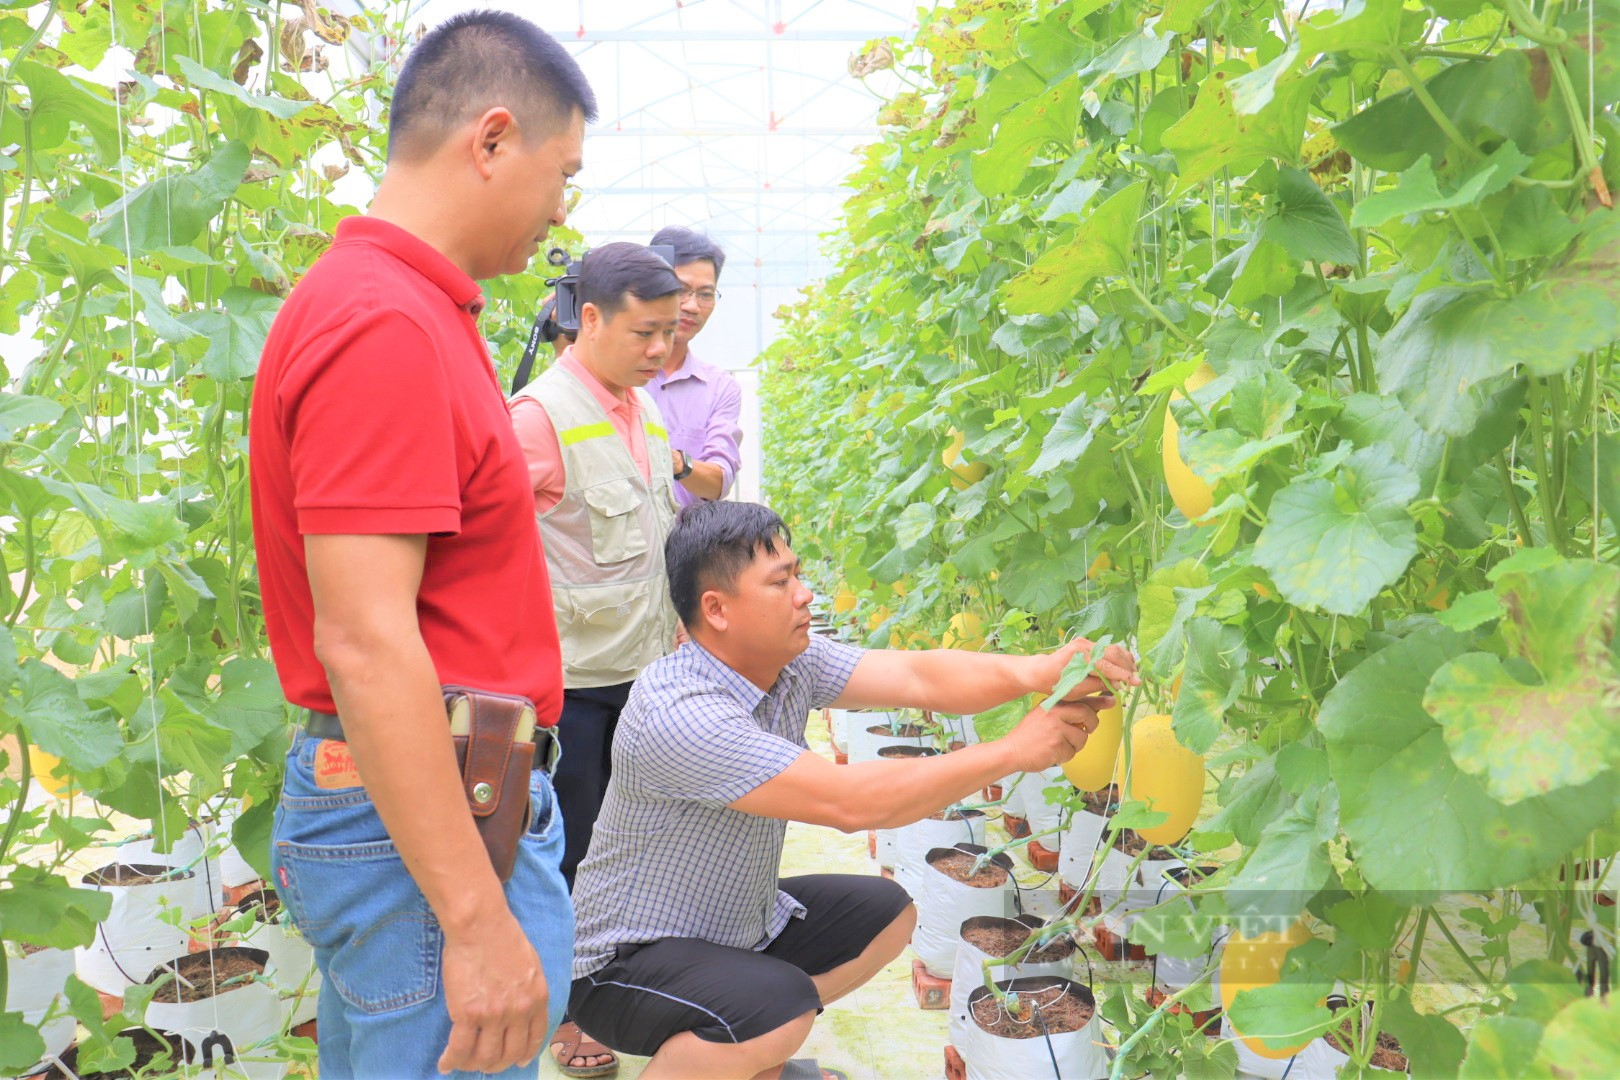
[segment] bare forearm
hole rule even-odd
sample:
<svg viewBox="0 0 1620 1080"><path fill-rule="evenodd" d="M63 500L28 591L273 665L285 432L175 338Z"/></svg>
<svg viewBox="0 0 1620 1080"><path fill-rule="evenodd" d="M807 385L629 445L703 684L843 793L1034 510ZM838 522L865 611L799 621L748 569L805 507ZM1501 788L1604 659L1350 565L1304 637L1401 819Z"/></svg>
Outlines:
<svg viewBox="0 0 1620 1080"><path fill-rule="evenodd" d="M1033 657L939 649L906 654L912 666L911 693L915 700L892 703L899 706L968 715L986 711L1030 693L1050 689L1039 684Z"/></svg>
<svg viewBox="0 0 1620 1080"><path fill-rule="evenodd" d="M969 796L990 783L1016 770L1013 751L1005 742L975 744L953 752L928 758L870 762L840 767L849 776L845 788L849 794L845 809L848 831L877 828L898 828L937 813Z"/></svg>
<svg viewBox="0 0 1620 1080"><path fill-rule="evenodd" d="M694 460L691 473L679 482L691 495L708 500L718 500L724 495L725 473L721 466L710 462Z"/></svg>
<svg viewBox="0 0 1620 1080"><path fill-rule="evenodd" d="M350 642L328 650L324 659L355 764L384 824L409 871L442 924L452 933L473 925L493 911L505 909L504 895L469 813L458 772L439 685L432 662L419 636L408 639Z"/></svg>

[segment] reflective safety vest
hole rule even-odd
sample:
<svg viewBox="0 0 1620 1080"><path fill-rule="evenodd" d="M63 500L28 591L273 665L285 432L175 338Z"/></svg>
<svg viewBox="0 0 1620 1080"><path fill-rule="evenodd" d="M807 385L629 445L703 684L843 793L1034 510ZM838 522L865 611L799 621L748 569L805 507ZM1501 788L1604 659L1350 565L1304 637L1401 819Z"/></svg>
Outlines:
<svg viewBox="0 0 1620 1080"><path fill-rule="evenodd" d="M615 685L633 680L647 664L673 650L677 622L668 590L663 547L676 513L668 436L656 406L646 391L634 388L641 410L652 481L644 479L592 391L562 365L554 365L518 393L544 406L557 434L565 471L564 492L556 506L538 515L563 656L565 687L572 689Z"/></svg>

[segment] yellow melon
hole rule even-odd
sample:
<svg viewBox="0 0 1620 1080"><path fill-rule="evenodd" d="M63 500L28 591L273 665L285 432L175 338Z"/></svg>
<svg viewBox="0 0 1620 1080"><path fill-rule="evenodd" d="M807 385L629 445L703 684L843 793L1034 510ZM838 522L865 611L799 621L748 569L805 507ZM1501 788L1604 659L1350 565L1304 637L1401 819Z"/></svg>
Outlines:
<svg viewBox="0 0 1620 1080"><path fill-rule="evenodd" d="M960 612L950 618L946 631L941 638L942 648L975 651L982 650L986 642L983 630L983 621L978 615L971 612Z"/></svg>
<svg viewBox="0 0 1620 1080"><path fill-rule="evenodd" d="M1090 734L1084 747L1063 766L1064 774L1076 788L1086 791L1095 791L1106 787L1114 776L1123 730L1123 705L1098 711L1098 728Z"/></svg>
<svg viewBox="0 0 1620 1080"><path fill-rule="evenodd" d="M1220 985L1223 1010L1230 1010L1237 995L1242 991L1270 986L1279 981L1283 964L1289 951L1312 938L1302 923L1296 922L1286 932L1271 931L1248 937L1236 932L1226 939L1220 967ZM1270 1049L1260 1039L1244 1035L1234 1027L1246 1047L1261 1057L1276 1060L1291 1058L1307 1045L1310 1040L1285 1049Z"/></svg>
<svg viewBox="0 0 1620 1080"><path fill-rule="evenodd" d="M1162 458L1165 477L1175 505L1190 521L1199 518L1213 506L1213 488L1195 474L1180 455L1178 441L1179 428L1167 403L1164 416ZM1218 374L1208 364L1204 364L1185 381L1188 390L1196 390L1216 378ZM1171 400L1179 400L1183 396L1178 392L1171 394Z"/></svg>
<svg viewBox="0 0 1620 1080"><path fill-rule="evenodd" d="M858 604L858 597L846 586L841 586L833 601L833 611L837 614L847 614L855 610Z"/></svg>
<svg viewBox="0 0 1620 1080"><path fill-rule="evenodd" d="M941 454L942 463L951 474L951 485L957 490L963 490L980 480L989 472L988 466L981 462L968 461L961 455L965 445L965 435L959 430L953 427L949 431L951 437L950 442Z"/></svg>
<svg viewBox="0 0 1620 1080"><path fill-rule="evenodd" d="M1183 840L1196 819L1202 804L1205 778L1204 759L1180 744L1173 731L1171 715L1158 714L1139 719L1133 724L1130 744L1132 759L1126 798L1145 802L1152 810L1169 814L1168 821L1136 831L1150 844L1171 845Z"/></svg>
<svg viewBox="0 0 1620 1080"><path fill-rule="evenodd" d="M34 778L47 793L59 799L65 799L73 792L73 777L59 777L52 774L62 760L36 746L29 745L28 752L31 772Z"/></svg>

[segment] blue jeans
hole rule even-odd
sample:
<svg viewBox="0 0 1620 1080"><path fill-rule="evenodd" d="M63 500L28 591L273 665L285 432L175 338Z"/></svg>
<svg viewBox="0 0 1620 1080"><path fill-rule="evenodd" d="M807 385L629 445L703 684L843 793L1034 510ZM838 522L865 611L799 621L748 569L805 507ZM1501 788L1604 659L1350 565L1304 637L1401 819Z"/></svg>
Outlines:
<svg viewBox="0 0 1620 1080"><path fill-rule="evenodd" d="M272 849L273 881L296 926L313 947L323 982L318 1003L319 1073L322 1079L434 1077L451 1029L440 969L444 936L436 918L403 863L364 788L319 789L313 781L313 763L320 740L299 731L289 752L282 799L275 816ZM574 933L573 910L560 869L564 838L549 775L535 769L531 784L533 815L529 832L520 842L514 873L504 888L508 903L538 954L550 987L550 1029L559 1024L568 999ZM538 1063L496 1074L504 1078L536 1078ZM454 1077L489 1076L456 1071Z"/></svg>

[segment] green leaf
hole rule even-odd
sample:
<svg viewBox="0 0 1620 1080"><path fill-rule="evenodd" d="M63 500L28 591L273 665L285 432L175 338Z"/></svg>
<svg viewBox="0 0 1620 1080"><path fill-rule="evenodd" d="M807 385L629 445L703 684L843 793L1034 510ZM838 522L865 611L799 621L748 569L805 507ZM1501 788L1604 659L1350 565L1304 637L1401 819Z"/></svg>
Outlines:
<svg viewBox="0 0 1620 1080"><path fill-rule="evenodd" d="M1151 25L1144 25L1135 33L1124 37L1081 69L1080 76L1091 80L1088 89L1092 93L1101 93L1109 82L1147 72L1158 66L1167 54L1175 35L1169 32L1159 37Z"/></svg>
<svg viewBox="0 0 1620 1080"><path fill-rule="evenodd" d="M1253 115L1239 115L1234 109L1226 72L1214 71L1204 79L1193 107L1163 134L1163 146L1174 154L1178 165L1177 195L1225 168L1240 174L1271 158L1290 163L1297 161L1310 100L1317 80L1311 75L1281 86L1268 104Z"/></svg>
<svg viewBox="0 0 1620 1080"><path fill-rule="evenodd" d="M1441 892L1489 890L1518 882L1551 866L1617 809L1612 785L1602 781L1505 806L1489 796L1480 782L1456 769L1439 726L1423 708L1423 694L1436 670L1468 650L1468 641L1439 628L1420 631L1387 646L1348 672L1325 698L1317 723L1327 742L1334 783L1340 793L1340 823L1357 852L1357 866L1370 885L1394 896L1416 891L1414 902L1432 902Z"/></svg>
<svg viewBox="0 0 1620 1080"><path fill-rule="evenodd" d="M177 319L162 293L162 283L152 278L128 274L124 269L114 268L113 272L118 279L140 296L147 324L163 340L172 343L178 343L200 336L198 332Z"/></svg>
<svg viewBox="0 0 1620 1080"><path fill-rule="evenodd" d="M1321 15L1306 22L1299 29L1300 49L1307 57L1325 53L1353 51L1377 52L1406 45L1416 12L1408 16L1403 10L1402 0L1350 0L1336 17ZM1420 16L1416 25L1421 26Z"/></svg>
<svg viewBox="0 0 1620 1080"><path fill-rule="evenodd" d="M1222 731L1226 712L1236 701L1243 687L1247 652L1240 629L1221 625L1209 617L1197 617L1187 624L1187 658L1180 689L1173 708L1175 735L1182 744L1196 753L1208 753Z"/></svg>
<svg viewBox="0 0 1620 1080"><path fill-rule="evenodd" d="M1091 200L1104 184L1101 178L1086 178L1072 181L1054 194L1043 210L1038 220L1043 222L1060 220L1066 217L1071 217L1077 220Z"/></svg>
<svg viewBox="0 0 1620 1080"><path fill-rule="evenodd" d="M1471 170L1444 194L1440 191L1427 154L1401 176L1400 182L1396 187L1375 192L1356 204L1351 216L1351 224L1357 227L1377 227L1397 217L1474 205L1487 196L1505 188L1513 177L1520 175L1532 162L1510 142L1504 142L1491 156Z"/></svg>
<svg viewBox="0 0 1620 1080"><path fill-rule="evenodd" d="M1208 569L1191 559L1168 566L1158 566L1138 589L1139 620L1137 630L1138 647L1151 661L1156 671L1170 672L1179 664L1184 646L1181 628L1194 613L1198 601L1210 593Z"/></svg>
<svg viewBox="0 0 1620 1080"><path fill-rule="evenodd" d="M7 76L11 80L20 79L29 89L29 113L33 153L38 153L60 146L68 136L71 122L81 123L90 134L99 156L110 163L118 157L120 117L106 90L85 80L70 76L32 60L13 64Z"/></svg>
<svg viewBox="0 0 1620 1080"><path fill-rule="evenodd" d="M137 254L160 246L188 244L202 234L235 192L248 168L249 148L238 142L228 142L216 148L205 162L190 172L168 174L138 187L105 209L90 235L124 252Z"/></svg>
<svg viewBox="0 0 1620 1080"><path fill-rule="evenodd" d="M266 660L238 657L225 662L220 672L221 693L213 706L212 720L232 734L231 758L244 758L269 737L282 732L286 724L285 700L273 665Z"/></svg>
<svg viewBox="0 0 1620 1080"><path fill-rule="evenodd" d="M1360 252L1339 210L1304 170L1292 168L1279 170L1276 191L1269 201L1270 211L1260 234L1262 239L1279 244L1296 259L1359 265Z"/></svg>
<svg viewBox="0 0 1620 1080"><path fill-rule="evenodd" d="M1093 404L1082 394L1068 403L1060 412L1053 426L1042 441L1040 454L1028 470L1030 476L1043 476L1063 466L1071 465L1081 457L1090 446L1097 431L1109 418L1110 410Z"/></svg>
<svg viewBox="0 0 1620 1080"><path fill-rule="evenodd" d="M1587 216L1571 257L1494 313L1486 333L1498 339L1500 346L1537 376L1559 376L1574 366L1585 352L1606 346L1620 337L1620 214L1600 209Z"/></svg>
<svg viewBox="0 0 1620 1080"><path fill-rule="evenodd" d="M1298 477L1274 496L1254 549L1254 561L1269 572L1284 599L1295 605L1341 615L1358 615L1381 590L1397 581L1417 552L1416 527L1405 508L1418 492L1415 474L1380 445L1352 452L1330 478Z"/></svg>
<svg viewBox="0 0 1620 1080"><path fill-rule="evenodd" d="M1596 503L1613 523L1620 523L1620 433L1594 434L1572 452L1569 459L1568 477L1571 491L1590 506L1595 496Z"/></svg>
<svg viewBox="0 0 1620 1080"><path fill-rule="evenodd" d="M1011 279L1005 287L1006 308L1010 314L1054 314L1072 305L1087 285L1098 276L1127 274L1131 265L1133 245L1146 184L1139 181L1116 192L1083 221L1069 242L1047 250L1028 270Z"/></svg>
<svg viewBox="0 0 1620 1080"><path fill-rule="evenodd" d="M1456 1076L1467 1046L1467 1041L1461 1032L1443 1016L1417 1013L1406 995L1395 995L1384 1004L1381 1019L1382 1026L1398 1039L1409 1060L1410 1075L1445 1080Z"/></svg>
<svg viewBox="0 0 1620 1080"><path fill-rule="evenodd" d="M1484 1016L1477 1021L1472 1030L1466 1056L1458 1074L1461 1080L1501 1080L1505 1077L1519 1077L1528 1075L1542 1035L1542 1025L1531 1019L1511 1016Z"/></svg>
<svg viewBox="0 0 1620 1080"><path fill-rule="evenodd" d="M1505 805L1585 783L1620 764L1620 726L1613 721L1620 707L1620 673L1612 648L1620 599L1620 568L1596 563L1565 563L1531 573L1503 576L1497 587L1507 615L1499 631L1512 656L1505 662L1494 654L1474 653L1454 659L1434 674L1423 704L1442 726L1453 760L1466 773L1482 779L1488 792Z"/></svg>
<svg viewBox="0 0 1620 1080"><path fill-rule="evenodd" d="M27 727L29 739L47 752L61 758L76 772L99 768L119 756L124 747L117 723L103 711L87 711L78 696L73 682L54 668L37 660L27 660L20 667L20 696L9 708Z"/></svg>
<svg viewBox="0 0 1620 1080"><path fill-rule="evenodd" d="M1465 632L1501 618L1507 612L1494 592L1488 590L1462 595L1450 607L1438 615L1438 622L1454 631Z"/></svg>
<svg viewBox="0 0 1620 1080"><path fill-rule="evenodd" d="M1469 435L1478 423L1486 401L1484 383L1512 369L1515 358L1491 325L1503 306L1490 289L1441 287L1419 294L1382 343L1377 355L1377 369L1381 390L1396 394L1408 413L1425 430L1456 436Z"/></svg>
<svg viewBox="0 0 1620 1080"><path fill-rule="evenodd" d="M237 817L232 827L232 842L245 861L264 880L272 880L269 860L271 848L271 838L275 807L272 801L260 801L251 806Z"/></svg>
<svg viewBox="0 0 1620 1080"><path fill-rule="evenodd" d="M174 58L187 83L197 89L222 93L252 109L264 112L282 120L290 120L314 103L253 93L226 76L219 74L200 64L190 56L181 55Z"/></svg>
<svg viewBox="0 0 1620 1080"><path fill-rule="evenodd" d="M252 377L256 372L266 337L282 302L280 298L250 289L234 286L225 290L220 299L223 309L188 314L184 320L190 328L209 337L210 343L202 363L204 373L215 380L232 381Z"/></svg>
<svg viewBox="0 0 1620 1080"><path fill-rule="evenodd" d="M1225 891L1229 913L1240 918L1292 919L1298 916L1317 893L1330 882L1331 869L1326 842L1335 836L1337 823L1336 800L1331 786L1319 801L1315 793L1296 802L1293 808L1262 831L1258 844Z"/></svg>
<svg viewBox="0 0 1620 1080"><path fill-rule="evenodd" d="M1078 77L1071 75L1056 85L1025 101L1002 118L991 146L974 157L972 163L973 184L985 196L1000 196L1011 192L1022 180L1034 155L1049 143L1057 143L1066 150L1073 150L1080 97Z"/></svg>
<svg viewBox="0 0 1620 1080"><path fill-rule="evenodd" d="M1620 1076L1620 1046L1616 1045L1615 1032L1620 1029L1620 1008L1610 996L1581 999L1562 1011L1548 1023L1540 1041L1536 1057L1536 1067L1547 1075L1587 1077Z"/></svg>
<svg viewBox="0 0 1620 1080"><path fill-rule="evenodd" d="M936 509L931 503L921 502L913 502L902 511L894 525L896 544L900 550L910 550L919 546L931 536L936 518Z"/></svg>
<svg viewBox="0 0 1620 1080"><path fill-rule="evenodd" d="M10 440L15 432L37 424L52 423L63 414L63 407L55 401L44 397L9 392L0 395L0 440Z"/></svg>
<svg viewBox="0 0 1620 1080"><path fill-rule="evenodd" d="M97 925L109 915L112 903L111 894L98 890L71 887L63 878L43 868L13 865L8 877L0 887L0 936L7 940L59 949L70 949L89 945L94 941Z"/></svg>
<svg viewBox="0 0 1620 1080"><path fill-rule="evenodd" d="M38 1030L28 1022L22 1012L5 1011L0 1013L0 1071L10 1076L20 1076L43 1057L46 1052L46 1045Z"/></svg>

